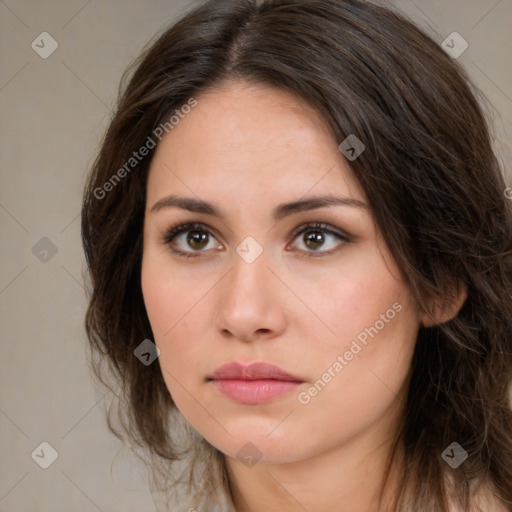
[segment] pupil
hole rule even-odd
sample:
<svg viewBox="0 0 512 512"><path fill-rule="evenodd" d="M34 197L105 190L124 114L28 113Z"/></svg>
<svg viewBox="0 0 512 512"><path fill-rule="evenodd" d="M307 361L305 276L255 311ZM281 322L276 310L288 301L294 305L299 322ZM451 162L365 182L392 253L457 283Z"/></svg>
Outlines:
<svg viewBox="0 0 512 512"><path fill-rule="evenodd" d="M208 236L207 233L198 231L190 231L187 237L187 241L190 245L192 247L198 249L203 248L206 244L207 246L207 240Z"/></svg>
<svg viewBox="0 0 512 512"><path fill-rule="evenodd" d="M314 249L316 249L322 245L324 241L324 237L322 232L317 231L313 231L311 232L306 237L306 244L309 248Z"/></svg>

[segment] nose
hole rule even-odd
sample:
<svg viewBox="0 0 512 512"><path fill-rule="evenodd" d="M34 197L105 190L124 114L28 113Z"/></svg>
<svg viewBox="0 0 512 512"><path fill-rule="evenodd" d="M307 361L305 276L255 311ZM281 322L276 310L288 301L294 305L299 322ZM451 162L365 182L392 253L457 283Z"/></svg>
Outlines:
<svg viewBox="0 0 512 512"><path fill-rule="evenodd" d="M223 337L235 339L246 342L274 338L284 331L286 324L286 316L282 306L283 285L270 269L264 252L250 264L236 254L233 267L219 285L218 289L217 304L216 327Z"/></svg>

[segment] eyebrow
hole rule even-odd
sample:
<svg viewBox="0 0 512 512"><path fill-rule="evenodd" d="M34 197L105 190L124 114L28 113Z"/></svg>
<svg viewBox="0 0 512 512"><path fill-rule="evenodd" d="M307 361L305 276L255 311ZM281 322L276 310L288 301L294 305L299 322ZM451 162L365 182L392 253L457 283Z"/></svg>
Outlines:
<svg viewBox="0 0 512 512"><path fill-rule="evenodd" d="M318 196L285 203L278 205L273 211L273 220L279 221L288 216L301 212L325 207L336 206L345 206L365 209L369 209L367 204L357 199L330 195L325 196ZM176 207L193 212L214 216L219 218L225 221L226 216L218 206L200 199L189 197L181 197L174 195L169 195L157 201L151 208L151 213L157 212L169 207Z"/></svg>

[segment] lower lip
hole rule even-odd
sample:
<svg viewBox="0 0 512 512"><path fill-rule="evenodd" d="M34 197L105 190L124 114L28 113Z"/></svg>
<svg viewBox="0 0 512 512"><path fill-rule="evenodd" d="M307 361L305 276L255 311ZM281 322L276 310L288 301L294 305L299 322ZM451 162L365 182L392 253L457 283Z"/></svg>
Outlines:
<svg viewBox="0 0 512 512"><path fill-rule="evenodd" d="M285 394L295 389L300 385L300 382L269 379L253 380L231 379L220 379L211 381L214 386L222 393L233 400L239 403L252 405L266 403L277 397Z"/></svg>

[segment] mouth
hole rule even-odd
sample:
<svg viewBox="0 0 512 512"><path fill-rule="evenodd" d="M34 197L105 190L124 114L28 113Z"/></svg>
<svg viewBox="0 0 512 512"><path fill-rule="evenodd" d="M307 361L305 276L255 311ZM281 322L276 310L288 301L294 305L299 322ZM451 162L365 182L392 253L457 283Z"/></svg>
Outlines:
<svg viewBox="0 0 512 512"><path fill-rule="evenodd" d="M241 404L253 405L266 403L295 389L305 381L301 378L291 374L276 366L268 363L256 362L249 365L243 365L234 361L220 367L207 377L207 381L211 383L217 390L230 399Z"/></svg>

